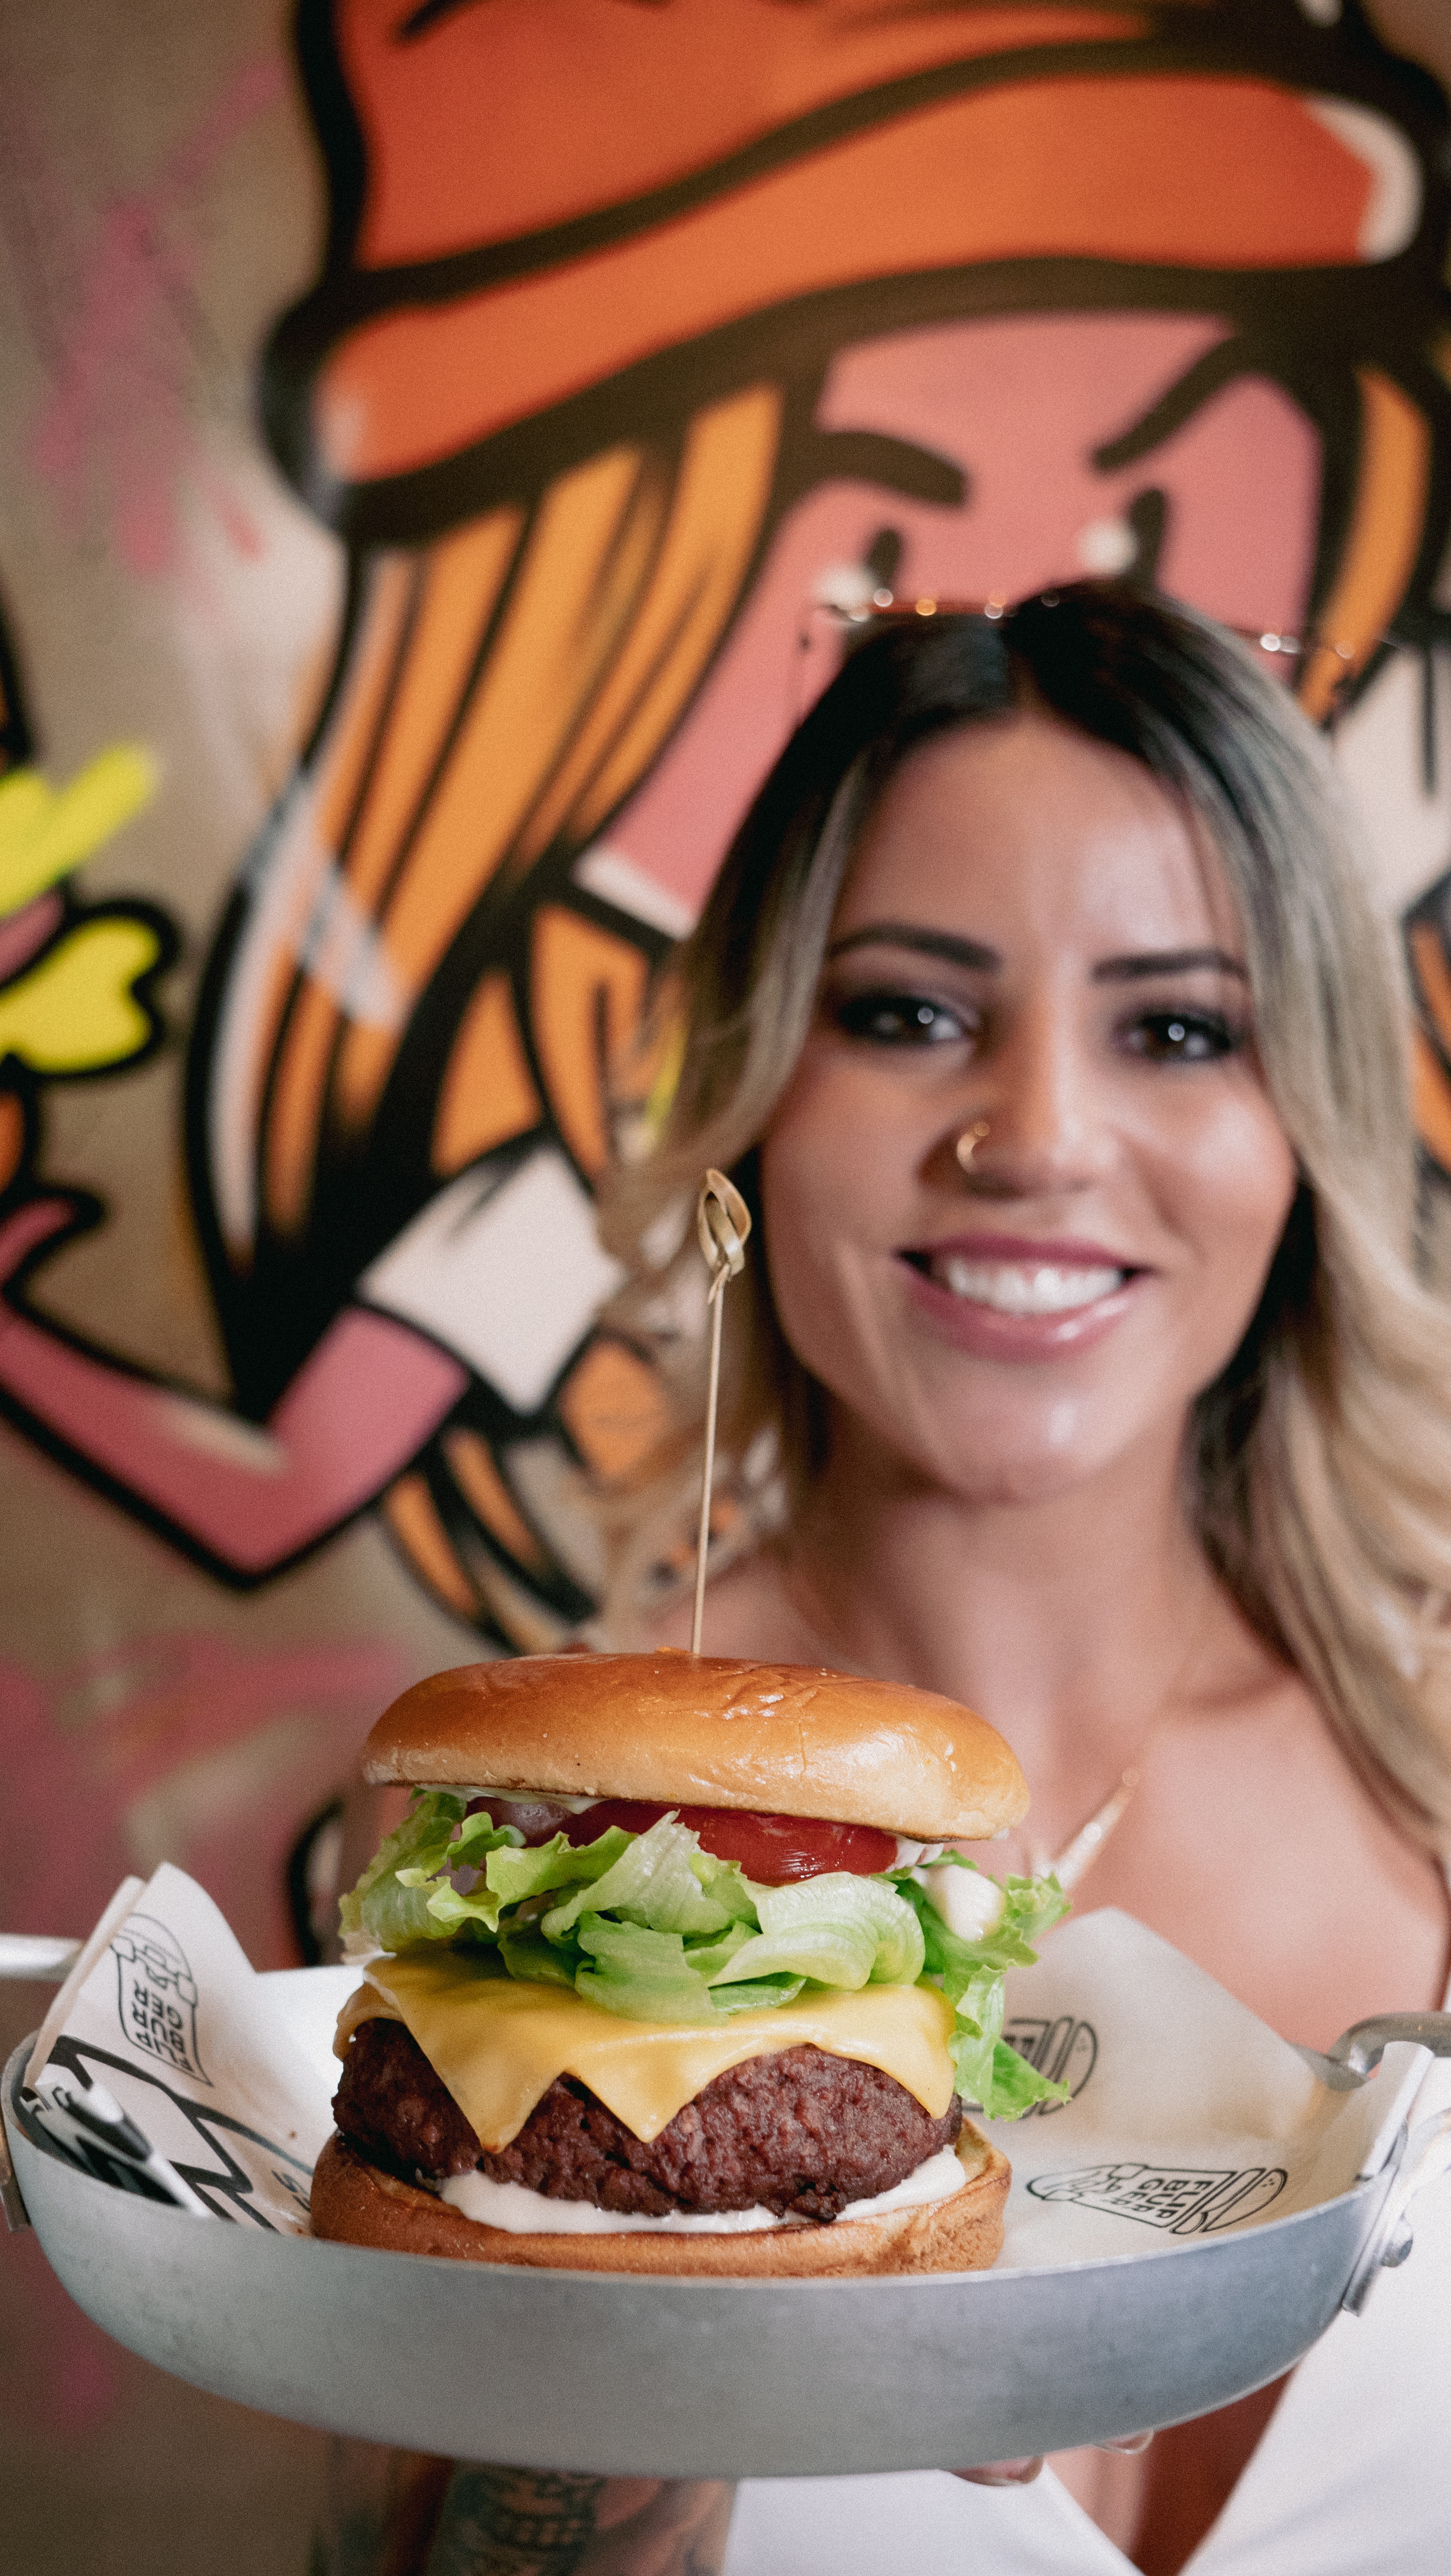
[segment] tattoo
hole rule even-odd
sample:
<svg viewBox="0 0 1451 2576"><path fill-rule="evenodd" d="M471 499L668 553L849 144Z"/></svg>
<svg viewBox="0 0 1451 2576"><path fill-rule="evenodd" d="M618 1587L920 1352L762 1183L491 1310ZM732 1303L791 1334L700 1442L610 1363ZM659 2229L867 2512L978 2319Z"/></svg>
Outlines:
<svg viewBox="0 0 1451 2576"><path fill-rule="evenodd" d="M308 2576L721 2576L735 2490L724 2482L592 2477L454 2463L335 2440L330 2447L326 2524L315 2540Z"/></svg>
<svg viewBox="0 0 1451 2576"><path fill-rule="evenodd" d="M453 2472L422 2576L720 2576L733 2499L733 2488L715 2481L609 2480L518 2470L458 2466Z"/></svg>

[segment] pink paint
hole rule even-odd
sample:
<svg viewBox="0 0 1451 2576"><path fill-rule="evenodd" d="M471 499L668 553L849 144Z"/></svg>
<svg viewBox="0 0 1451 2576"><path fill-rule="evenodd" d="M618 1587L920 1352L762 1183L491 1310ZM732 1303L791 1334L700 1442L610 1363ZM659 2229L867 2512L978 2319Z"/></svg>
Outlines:
<svg viewBox="0 0 1451 2576"><path fill-rule="evenodd" d="M127 1372L83 1347L65 1342L20 1310L0 1304L0 1380L41 1430L58 1437L240 1573L262 1574L333 1530L375 1499L420 1449L468 1384L464 1365L403 1322L358 1308L345 1309L292 1381L265 1431L253 1430L224 1408ZM56 1227L56 1202L42 1202L20 1209L4 1229L0 1268L7 1274Z"/></svg>
<svg viewBox="0 0 1451 2576"><path fill-rule="evenodd" d="M256 557L263 543L255 524L232 495L223 504L193 420L191 396L197 365L189 339L202 248L194 221L195 204L225 153L258 116L287 94L282 62L269 58L246 64L174 153L151 188L111 199L101 210L99 235L81 261L71 313L54 331L57 381L31 436L31 462L53 491L73 530L98 486L104 496L111 541L126 568L141 577L158 577L172 570L180 556L182 498L190 486L215 508L229 541L243 556Z"/></svg>
<svg viewBox="0 0 1451 2576"><path fill-rule="evenodd" d="M131 1839L136 1828L185 1774L295 1718L300 1736L274 1777L260 1769L251 1786L234 1786L220 1811L204 1797L174 1800L175 1813L192 1821L167 1840L164 1855L194 1873L218 1901L257 1966L295 1965L282 1885L285 1859L301 1824L351 1776L359 1746L373 1720L411 1677L408 1658L393 1639L370 1638L243 1646L218 1631L148 1636L71 1662L44 1679L11 1662L0 1666L0 1755L12 1788L0 1820L0 1876L7 1929L85 1932L128 1870L158 1857Z"/></svg>
<svg viewBox="0 0 1451 2576"><path fill-rule="evenodd" d="M8 916L0 917L0 984L19 973L54 934L63 916L62 900L53 892L45 892Z"/></svg>
<svg viewBox="0 0 1451 2576"><path fill-rule="evenodd" d="M284 1862L302 1824L346 1782L369 1724L416 1674L405 1651L389 1637L244 1644L217 1630L145 1636L81 1658L44 1677L14 1662L0 1663L0 1758L9 1788L0 1808L0 1885L5 1929L87 1931L123 1875L153 1859L130 1838L157 1798L217 1757L238 1753L293 1720L301 1733L280 1772L238 1789L209 1813L177 1804L195 1820L163 1854L195 1875L215 1897L256 1965L294 1965L284 1901ZM66 2296L32 2240L19 2239L7 2250L0 2290L8 2314L0 2343L0 2401L9 2419L44 2437L78 2438L107 2419L123 2399L125 2362Z"/></svg>
<svg viewBox="0 0 1451 2576"><path fill-rule="evenodd" d="M701 903L734 827L788 733L837 664L835 636L811 605L828 567L859 564L879 528L892 527L904 542L894 586L900 594L973 600L1021 595L1094 569L1092 534L1120 522L1134 496L1151 485L1165 492L1169 522L1159 574L1165 586L1229 622L1293 629L1308 595L1319 487L1319 445L1310 423L1279 389L1256 379L1227 387L1153 452L1114 472L1094 465L1094 452L1130 428L1225 331L1212 317L1111 312L1086 316L1038 315L963 322L893 334L844 352L829 374L819 412L824 428L884 431L961 465L968 485L962 506L929 505L859 481L819 487L787 514L746 607L689 718L635 798L608 831L609 845L690 906Z"/></svg>

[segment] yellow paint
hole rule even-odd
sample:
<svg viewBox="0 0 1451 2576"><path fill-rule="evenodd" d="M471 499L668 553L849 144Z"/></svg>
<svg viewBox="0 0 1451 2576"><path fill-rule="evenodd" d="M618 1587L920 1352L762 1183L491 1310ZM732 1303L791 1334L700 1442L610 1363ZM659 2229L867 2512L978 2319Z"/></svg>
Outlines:
<svg viewBox="0 0 1451 2576"><path fill-rule="evenodd" d="M56 790L33 768L21 768L0 780L0 914L17 911L68 874L152 800L158 782L155 762L140 745L117 743L100 752L66 787Z"/></svg>
<svg viewBox="0 0 1451 2576"><path fill-rule="evenodd" d="M105 916L82 923L46 953L35 968L0 993L0 1056L18 1057L39 1075L86 1072L121 1063L148 1043L152 1026L131 990L138 978L157 963L160 942L147 924L122 916Z"/></svg>
<svg viewBox="0 0 1451 2576"><path fill-rule="evenodd" d="M640 2139L648 2143L715 2077L752 2058L806 2044L883 2069L940 2119L951 2101L954 2071L945 2045L955 2021L950 2004L932 1987L869 1986L857 1993L823 1992L777 2007L720 2017L709 2025L641 2022L622 2018L561 1988L514 1982L489 1973L455 1949L371 1961L364 1975L384 2007L405 2024L484 2144L491 2152L509 2143L556 2077L567 2072L583 2083ZM339 2024L339 2038L376 2010L353 1999Z"/></svg>

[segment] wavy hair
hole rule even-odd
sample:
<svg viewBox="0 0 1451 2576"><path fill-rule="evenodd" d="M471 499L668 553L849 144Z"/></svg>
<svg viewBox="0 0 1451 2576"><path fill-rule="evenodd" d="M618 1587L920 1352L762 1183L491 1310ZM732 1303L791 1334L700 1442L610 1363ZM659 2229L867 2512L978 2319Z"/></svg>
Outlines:
<svg viewBox="0 0 1451 2576"><path fill-rule="evenodd" d="M1407 1089L1405 1001L1397 948L1373 901L1328 747L1246 647L1194 611L1110 585L1080 583L1023 603L1003 615L902 620L860 645L788 744L743 825L677 972L684 1033L677 1087L646 1154L617 1168L604 1195L604 1238L632 1267L622 1311L663 1343L678 1428L636 1504L636 1542L622 1552L622 1585L634 1593L695 1468L700 1401L695 1335L668 1326L694 1258L679 1222L708 1163L731 1172L759 1218L756 1156L808 1032L831 921L862 826L896 767L930 737L1034 703L1144 764L1217 851L1242 917L1260 1053L1269 1093L1297 1159L1300 1184L1257 1310L1234 1358L1194 1404L1184 1455L1190 1511L1208 1558L1255 1629L1303 1675L1363 1778L1405 1829L1434 1848L1451 1827L1451 1320L1416 1268L1417 1157ZM738 1527L747 1532L800 1499L823 1460L824 1396L784 1340L761 1258L727 1302L723 1421Z"/></svg>

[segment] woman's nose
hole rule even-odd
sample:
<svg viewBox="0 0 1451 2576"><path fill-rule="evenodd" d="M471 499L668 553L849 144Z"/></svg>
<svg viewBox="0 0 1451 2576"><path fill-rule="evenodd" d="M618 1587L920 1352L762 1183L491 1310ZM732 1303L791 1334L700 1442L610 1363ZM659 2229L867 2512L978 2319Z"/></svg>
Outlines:
<svg viewBox="0 0 1451 2576"><path fill-rule="evenodd" d="M956 1184L983 1198L1049 1195L1086 1188L1103 1178L1113 1159L1115 1138L1094 1069L1065 1011L1046 999L1021 1015L1013 1029L978 1067L964 1094L964 1121L947 1142L946 1159Z"/></svg>

